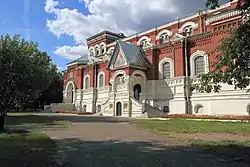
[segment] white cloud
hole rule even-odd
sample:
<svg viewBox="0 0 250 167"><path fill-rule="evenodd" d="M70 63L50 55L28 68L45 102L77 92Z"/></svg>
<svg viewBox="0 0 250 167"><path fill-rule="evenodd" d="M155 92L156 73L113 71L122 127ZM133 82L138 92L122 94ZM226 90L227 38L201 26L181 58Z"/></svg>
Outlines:
<svg viewBox="0 0 250 167"><path fill-rule="evenodd" d="M58 47L55 53L60 56L70 59L74 59L87 54L86 38L99 32L105 30L113 31L118 33L122 32L126 35L130 35L133 33L162 24L187 13L188 12L185 7L185 0L154 0L145 2L145 0L79 0L89 11L89 15L84 15L76 9L60 8L59 1L51 0L47 0L45 4L45 11L55 16L53 20L47 20L47 26L48 30L59 38L64 34L73 38L76 46L66 46ZM199 0L193 0L198 2Z"/></svg>
<svg viewBox="0 0 250 167"><path fill-rule="evenodd" d="M71 59L72 60L78 58L82 53L86 53L87 52L87 48L83 45L79 45L77 46L65 46L59 47L56 49L55 54L59 55L67 59Z"/></svg>

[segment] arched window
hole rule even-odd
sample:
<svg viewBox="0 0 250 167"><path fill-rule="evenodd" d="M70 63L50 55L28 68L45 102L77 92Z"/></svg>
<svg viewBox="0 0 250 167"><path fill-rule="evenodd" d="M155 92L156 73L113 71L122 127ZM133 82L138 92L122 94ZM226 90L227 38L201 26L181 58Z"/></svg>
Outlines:
<svg viewBox="0 0 250 167"><path fill-rule="evenodd" d="M101 45L101 54L105 54L105 50L104 45Z"/></svg>
<svg viewBox="0 0 250 167"><path fill-rule="evenodd" d="M97 112L101 112L101 105L98 105L97 108Z"/></svg>
<svg viewBox="0 0 250 167"><path fill-rule="evenodd" d="M194 30L192 26L190 25L188 26L186 26L183 30L183 35L186 36L190 36L194 34Z"/></svg>
<svg viewBox="0 0 250 167"><path fill-rule="evenodd" d="M203 106L199 104L195 106L195 113L198 114L202 114L203 112Z"/></svg>
<svg viewBox="0 0 250 167"><path fill-rule="evenodd" d="M103 87L104 85L104 75L102 73L99 77L99 87Z"/></svg>
<svg viewBox="0 0 250 167"><path fill-rule="evenodd" d="M98 47L95 48L96 56L98 56L100 54L99 49Z"/></svg>
<svg viewBox="0 0 250 167"><path fill-rule="evenodd" d="M85 89L89 89L90 85L90 81L89 77L86 77L85 80L84 84L85 82Z"/></svg>
<svg viewBox="0 0 250 167"><path fill-rule="evenodd" d="M83 105L83 112L86 112L87 110L87 105Z"/></svg>
<svg viewBox="0 0 250 167"><path fill-rule="evenodd" d="M171 78L171 66L170 62L165 62L167 63L164 63L162 67L164 69L162 71L163 75L163 79L167 79Z"/></svg>
<svg viewBox="0 0 250 167"><path fill-rule="evenodd" d="M205 73L205 69L204 58L203 56L199 56L194 59L194 64L195 68L194 66L195 71L195 75L199 75Z"/></svg>
<svg viewBox="0 0 250 167"><path fill-rule="evenodd" d="M142 48L146 47L147 43L147 40L145 39L141 41L140 44L141 49Z"/></svg>
<svg viewBox="0 0 250 167"><path fill-rule="evenodd" d="M170 111L168 106L164 106L163 111L164 113L168 114Z"/></svg>
<svg viewBox="0 0 250 167"><path fill-rule="evenodd" d="M165 33L161 35L160 38L160 43L162 44L166 42L167 42L168 37L167 33Z"/></svg>
<svg viewBox="0 0 250 167"><path fill-rule="evenodd" d="M112 55L114 51L113 47L109 52L110 55Z"/></svg>
<svg viewBox="0 0 250 167"><path fill-rule="evenodd" d="M247 112L250 117L250 104L248 104L247 107Z"/></svg>
<svg viewBox="0 0 250 167"><path fill-rule="evenodd" d="M92 50L90 50L89 53L90 56L94 56L94 51Z"/></svg>
<svg viewBox="0 0 250 167"><path fill-rule="evenodd" d="M116 84L118 85L122 85L123 84L123 80L124 76L121 74L119 74L116 78Z"/></svg>

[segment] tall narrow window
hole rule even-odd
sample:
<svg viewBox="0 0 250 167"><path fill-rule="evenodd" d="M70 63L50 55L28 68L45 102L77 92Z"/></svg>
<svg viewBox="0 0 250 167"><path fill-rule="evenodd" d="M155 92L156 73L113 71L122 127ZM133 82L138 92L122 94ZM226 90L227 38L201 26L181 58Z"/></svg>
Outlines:
<svg viewBox="0 0 250 167"><path fill-rule="evenodd" d="M95 50L96 52L96 56L98 56L100 54L99 49L97 46Z"/></svg>
<svg viewBox="0 0 250 167"><path fill-rule="evenodd" d="M171 68L170 64L171 63L167 62L163 64L163 71L162 69L163 73L163 79L170 79L171 77L171 70L170 72Z"/></svg>
<svg viewBox="0 0 250 167"><path fill-rule="evenodd" d="M104 77L102 73L99 77L99 87L103 87L104 85Z"/></svg>
<svg viewBox="0 0 250 167"><path fill-rule="evenodd" d="M194 61L195 71L195 75L199 75L205 73L205 69L204 58L203 56L200 56L196 57Z"/></svg>
<svg viewBox="0 0 250 167"><path fill-rule="evenodd" d="M140 47L143 48L147 46L147 39L146 41L145 39L140 42Z"/></svg>
<svg viewBox="0 0 250 167"><path fill-rule="evenodd" d="M90 85L90 81L89 77L86 77L85 80L85 89L89 89Z"/></svg>
<svg viewBox="0 0 250 167"><path fill-rule="evenodd" d="M186 36L190 36L194 34L194 30L192 26L186 26L183 30L183 35Z"/></svg>
<svg viewBox="0 0 250 167"><path fill-rule="evenodd" d="M105 54L105 49L103 45L101 47L101 54Z"/></svg>

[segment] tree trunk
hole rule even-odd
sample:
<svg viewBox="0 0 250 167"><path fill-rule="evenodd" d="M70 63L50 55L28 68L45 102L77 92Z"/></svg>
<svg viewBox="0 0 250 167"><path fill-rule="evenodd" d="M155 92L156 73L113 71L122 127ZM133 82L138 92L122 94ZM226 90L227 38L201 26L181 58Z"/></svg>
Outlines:
<svg viewBox="0 0 250 167"><path fill-rule="evenodd" d="M1 133L4 129L4 115L0 114L0 131Z"/></svg>

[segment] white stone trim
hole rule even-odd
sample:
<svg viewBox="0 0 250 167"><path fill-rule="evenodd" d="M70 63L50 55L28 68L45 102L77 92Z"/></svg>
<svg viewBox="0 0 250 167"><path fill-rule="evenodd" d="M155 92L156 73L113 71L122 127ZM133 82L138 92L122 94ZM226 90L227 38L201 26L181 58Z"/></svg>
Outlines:
<svg viewBox="0 0 250 167"><path fill-rule="evenodd" d="M67 93L68 86L71 84L73 85L73 91L76 90L76 86L74 81L70 80L72 81L70 81L67 83L65 89Z"/></svg>
<svg viewBox="0 0 250 167"><path fill-rule="evenodd" d="M172 32L168 30L166 30L166 29L161 31L157 34L156 39L157 40L161 39L160 38L163 34L167 34L169 36L173 35L172 34Z"/></svg>
<svg viewBox="0 0 250 167"><path fill-rule="evenodd" d="M104 53L101 54L106 54L106 43L102 42L103 43L100 43L99 47L100 45L100 53L101 51L102 45L104 48Z"/></svg>
<svg viewBox="0 0 250 167"><path fill-rule="evenodd" d="M93 52L93 57L95 55L95 51L93 46L92 46L88 49L89 52L88 53L89 57L91 55L90 52Z"/></svg>
<svg viewBox="0 0 250 167"><path fill-rule="evenodd" d="M149 42L152 40L150 38L146 36L142 36L137 42L137 45L140 45L143 40L147 40L145 41Z"/></svg>
<svg viewBox="0 0 250 167"><path fill-rule="evenodd" d="M198 28L198 23L191 22L187 22L183 24L178 31L180 33L182 33L185 28L185 27L190 26L195 29L196 28Z"/></svg>
<svg viewBox="0 0 250 167"><path fill-rule="evenodd" d="M86 84L86 78L89 78L89 86L88 90L90 87L90 75L88 73L86 76L85 74L83 81L84 81L83 84L84 82L83 89L86 89L86 86L85 88Z"/></svg>
<svg viewBox="0 0 250 167"><path fill-rule="evenodd" d="M163 58L159 63L159 67L158 65L159 71L159 80L162 80L163 78L163 64L167 62L171 63L170 64L170 77L173 78L174 78L174 64L171 58L168 58L167 57Z"/></svg>
<svg viewBox="0 0 250 167"><path fill-rule="evenodd" d="M100 45L98 44L97 43L94 47L95 56L96 56L100 55L101 51L100 49ZM99 54L96 53L96 47L99 51Z"/></svg>
<svg viewBox="0 0 250 167"><path fill-rule="evenodd" d="M98 80L97 85L98 89L100 86L100 76L103 75L103 80L104 78L103 82L103 86L101 87L105 87L105 74L102 70L101 72L99 72L97 76Z"/></svg>
<svg viewBox="0 0 250 167"><path fill-rule="evenodd" d="M115 78L120 74L122 74L125 78L126 76L126 75L125 71L121 70L119 70L115 72L112 76L112 80L115 81Z"/></svg>
<svg viewBox="0 0 250 167"><path fill-rule="evenodd" d="M195 58L199 56L203 56L204 58L205 73L208 73L209 71L209 65L208 54L207 56L206 52L198 50L192 54L190 58L190 64L191 72L191 76L194 76L195 74L195 63L194 65L195 61L194 63Z"/></svg>
<svg viewBox="0 0 250 167"><path fill-rule="evenodd" d="M238 16L240 13L240 11L234 10L236 11L231 11L233 12L223 14L223 12L217 16L213 17L212 15L211 18L210 18L205 21L206 23L206 25L208 25L212 22L218 21L224 19L235 16ZM227 19L226 21L228 21Z"/></svg>
<svg viewBox="0 0 250 167"><path fill-rule="evenodd" d="M144 72L140 70L136 70L134 71L133 71L131 75L132 77L136 75L136 74L140 74L138 75L142 76L143 80L146 81L147 79L147 78Z"/></svg>
<svg viewBox="0 0 250 167"><path fill-rule="evenodd" d="M112 54L110 53L112 49L114 52L115 47L110 47L107 52L107 54Z"/></svg>

